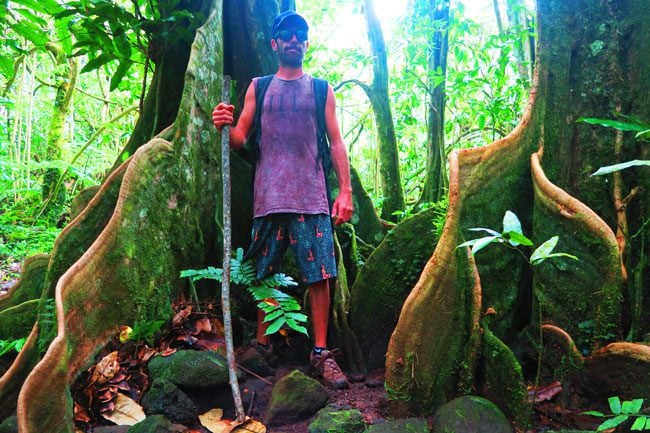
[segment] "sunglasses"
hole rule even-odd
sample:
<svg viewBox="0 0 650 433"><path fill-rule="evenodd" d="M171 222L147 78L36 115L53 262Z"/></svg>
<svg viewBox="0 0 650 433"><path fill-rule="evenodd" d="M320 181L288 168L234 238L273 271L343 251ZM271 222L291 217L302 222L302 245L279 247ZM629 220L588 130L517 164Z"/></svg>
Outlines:
<svg viewBox="0 0 650 433"><path fill-rule="evenodd" d="M285 41L290 41L294 34L299 42L305 42L308 38L307 31L301 30L288 30L284 29L286 30L281 30L276 33L275 37L281 39Z"/></svg>

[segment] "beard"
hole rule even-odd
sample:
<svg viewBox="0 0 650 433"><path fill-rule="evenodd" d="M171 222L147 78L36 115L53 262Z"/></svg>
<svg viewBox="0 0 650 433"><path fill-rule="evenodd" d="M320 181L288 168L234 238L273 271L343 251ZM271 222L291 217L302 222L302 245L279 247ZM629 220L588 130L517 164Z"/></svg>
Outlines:
<svg viewBox="0 0 650 433"><path fill-rule="evenodd" d="M288 45L277 51L279 61L281 65L290 67L294 68L301 67L303 63L304 53L302 46L292 46ZM294 49L296 51L286 52L290 49Z"/></svg>

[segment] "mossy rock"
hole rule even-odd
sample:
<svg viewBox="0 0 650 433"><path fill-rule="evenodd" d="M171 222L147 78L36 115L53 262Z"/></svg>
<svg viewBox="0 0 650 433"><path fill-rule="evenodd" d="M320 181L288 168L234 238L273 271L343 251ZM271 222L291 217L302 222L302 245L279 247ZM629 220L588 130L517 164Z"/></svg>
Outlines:
<svg viewBox="0 0 650 433"><path fill-rule="evenodd" d="M483 320L483 339L478 379L480 389L482 394L492 402L511 419L521 426L527 425L530 420L530 407L527 402L527 389L523 379L523 373L520 365L513 352L484 325L487 321Z"/></svg>
<svg viewBox="0 0 650 433"><path fill-rule="evenodd" d="M297 370L295 370L278 380L273 389L264 417L264 423L270 426L283 424L307 418L311 416L324 406L327 401L328 397L326 389L317 381L309 377Z"/></svg>
<svg viewBox="0 0 650 433"><path fill-rule="evenodd" d="M389 338L398 320L402 305L420 275L423 268L436 246L437 236L433 222L437 215L436 210L432 208L419 213L405 220L394 228L371 255L360 272L351 289L350 314L350 325L358 340L362 351L366 356L367 367L371 369L384 365Z"/></svg>
<svg viewBox="0 0 650 433"><path fill-rule="evenodd" d="M399 419L387 421L380 424L373 425L366 429L363 433L431 433L426 419L422 418L405 418L403 419Z"/></svg>
<svg viewBox="0 0 650 433"><path fill-rule="evenodd" d="M176 422L183 423L191 421L198 416L198 410L196 406L188 396L171 382L164 379L155 379L141 401L146 414L159 414L164 415L171 420Z"/></svg>
<svg viewBox="0 0 650 433"><path fill-rule="evenodd" d="M127 433L169 433L186 431L187 429L183 426L173 423L162 415L153 415L147 417L142 421L132 426L128 429Z"/></svg>
<svg viewBox="0 0 650 433"><path fill-rule="evenodd" d="M441 407L434 416L432 433L464 433L468 432L477 433L513 433L513 429L508 420L495 404L484 398L473 396L464 396L453 400Z"/></svg>
<svg viewBox="0 0 650 433"><path fill-rule="evenodd" d="M180 350L167 357L157 356L150 360L148 366L150 373L152 379L165 379L177 386L198 387L209 387L221 385L229 383L227 360L222 356L214 352L187 350Z"/></svg>
<svg viewBox="0 0 650 433"><path fill-rule="evenodd" d="M361 412L355 409L341 410L334 407L325 407L318 412L314 420L309 426L309 433L360 433L364 431L365 425Z"/></svg>

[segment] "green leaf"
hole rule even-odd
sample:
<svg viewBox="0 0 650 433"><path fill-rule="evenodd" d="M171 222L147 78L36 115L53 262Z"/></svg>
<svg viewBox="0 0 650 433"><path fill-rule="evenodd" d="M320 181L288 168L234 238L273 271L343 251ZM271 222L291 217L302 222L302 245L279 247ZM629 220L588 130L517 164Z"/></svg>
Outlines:
<svg viewBox="0 0 650 433"><path fill-rule="evenodd" d="M566 253L550 253L545 257L541 260L530 264L532 264L536 265L541 263L542 262L547 259L554 258L564 257L569 258L575 260L580 260L576 256Z"/></svg>
<svg viewBox="0 0 650 433"><path fill-rule="evenodd" d="M472 247L472 253L475 254L482 249L488 245L497 241L501 238L497 236L490 236L488 237L480 238L476 240L476 241Z"/></svg>
<svg viewBox="0 0 650 433"><path fill-rule="evenodd" d="M623 122L609 119L589 118L579 118L576 122L582 122L594 125L613 128L618 130L625 131L640 132L648 129L648 125L646 125L639 123L635 123Z"/></svg>
<svg viewBox="0 0 650 433"><path fill-rule="evenodd" d="M559 236L554 236L543 243L534 251L530 257L530 263L535 264L540 263L545 260L552 251L556 246L559 240Z"/></svg>
<svg viewBox="0 0 650 433"><path fill-rule="evenodd" d="M528 238L524 235L517 232L511 231L509 232L504 232L503 237L508 240L511 245L516 246L522 245L527 246L533 246L533 242Z"/></svg>
<svg viewBox="0 0 650 433"><path fill-rule="evenodd" d="M517 215L510 211L508 209L505 213L503 220L503 233L510 232L515 232L523 235L522 227Z"/></svg>
<svg viewBox="0 0 650 433"><path fill-rule="evenodd" d="M484 114L480 114L477 118L478 127L481 131L482 130L485 128L486 122L486 115Z"/></svg>
<svg viewBox="0 0 650 433"><path fill-rule="evenodd" d="M25 337L15 341L14 347L17 352L20 352L24 346L27 340L27 338Z"/></svg>
<svg viewBox="0 0 650 433"><path fill-rule="evenodd" d="M598 417L602 417L606 416L601 412L597 411L585 411L587 412L582 412L583 415L589 415Z"/></svg>
<svg viewBox="0 0 650 433"><path fill-rule="evenodd" d="M607 420L600 424L597 430L597 431L601 431L609 429L617 426L622 423L628 419L628 415L619 415L615 417Z"/></svg>
<svg viewBox="0 0 650 433"><path fill-rule="evenodd" d="M0 75L1 75L7 78L13 76L13 62L10 58L3 55L0 55Z"/></svg>
<svg viewBox="0 0 650 433"><path fill-rule="evenodd" d="M35 46L40 47L44 46L49 40L47 34L40 28L34 24L28 21L23 20L23 21L18 22L13 25L13 30L33 43Z"/></svg>
<svg viewBox="0 0 650 433"><path fill-rule="evenodd" d="M284 317L280 317L275 321L270 324L265 333L265 335L270 335L275 333L281 329L281 328L286 322Z"/></svg>
<svg viewBox="0 0 650 433"><path fill-rule="evenodd" d="M473 247L472 248L472 253L475 253L490 243L497 241L497 239L500 239L500 235L495 235L493 236L483 237L467 241L455 247L458 248L469 246Z"/></svg>
<svg viewBox="0 0 650 433"><path fill-rule="evenodd" d="M645 399L633 399L635 400L628 401L624 401L622 404L622 413L627 414L635 414L639 413L643 404L644 400Z"/></svg>
<svg viewBox="0 0 650 433"><path fill-rule="evenodd" d="M303 334L307 336L309 335L307 329L303 326L297 324L294 326L290 325L290 327L294 330Z"/></svg>
<svg viewBox="0 0 650 433"><path fill-rule="evenodd" d="M614 396L609 398L608 399L610 409L613 414L620 414L622 409L622 407L620 399L618 396Z"/></svg>
<svg viewBox="0 0 650 433"><path fill-rule="evenodd" d="M111 82L110 89L111 91L115 90L122 80L131 67L133 63L130 59L122 59L122 60L111 78Z"/></svg>
<svg viewBox="0 0 650 433"><path fill-rule="evenodd" d="M487 228L469 228L468 231L483 231L491 235L498 236L500 235L500 233L494 230Z"/></svg>
<svg viewBox="0 0 650 433"><path fill-rule="evenodd" d="M596 172L595 172L590 176L595 176L608 174L626 169L631 167L638 166L650 166L650 160L633 160L622 163L616 164L599 168Z"/></svg>
<svg viewBox="0 0 650 433"><path fill-rule="evenodd" d="M305 322L309 319L308 318L305 314L299 313L288 312L286 316L290 317L295 320L301 322Z"/></svg>
<svg viewBox="0 0 650 433"><path fill-rule="evenodd" d="M284 314L284 311L280 308L275 307L277 308L271 312L266 314L264 318L263 322L270 322L276 319Z"/></svg>
<svg viewBox="0 0 650 433"><path fill-rule="evenodd" d="M81 69L80 73L85 73L97 69L103 65L115 59L114 54L106 52L91 60Z"/></svg>
<svg viewBox="0 0 650 433"><path fill-rule="evenodd" d="M22 8L18 8L14 9L11 9L15 12L16 12L21 15L26 19L32 22L32 23L42 27L47 27L47 21L33 13L31 10Z"/></svg>
<svg viewBox="0 0 650 433"><path fill-rule="evenodd" d="M635 421L631 427L631 430L636 431L640 431L645 429L647 421L650 421L647 417L643 416L639 416Z"/></svg>

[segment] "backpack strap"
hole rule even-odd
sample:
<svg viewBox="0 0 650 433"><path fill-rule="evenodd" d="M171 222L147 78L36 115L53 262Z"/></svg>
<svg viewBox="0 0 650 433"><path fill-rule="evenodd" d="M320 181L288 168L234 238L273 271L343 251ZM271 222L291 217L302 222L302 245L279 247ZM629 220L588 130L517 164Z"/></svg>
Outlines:
<svg viewBox="0 0 650 433"><path fill-rule="evenodd" d="M316 107L317 129L317 135L318 157L322 165L325 179L329 207L331 211L332 205L331 192L328 178L332 167L332 159L327 134L325 115L325 108L329 89L327 80L313 77L312 81Z"/></svg>
<svg viewBox="0 0 650 433"><path fill-rule="evenodd" d="M274 76L273 74L258 78L255 83L256 106L253 127L250 132L247 140L251 145L251 162L254 167L256 165L259 154L259 145L261 137L261 118L265 95Z"/></svg>

